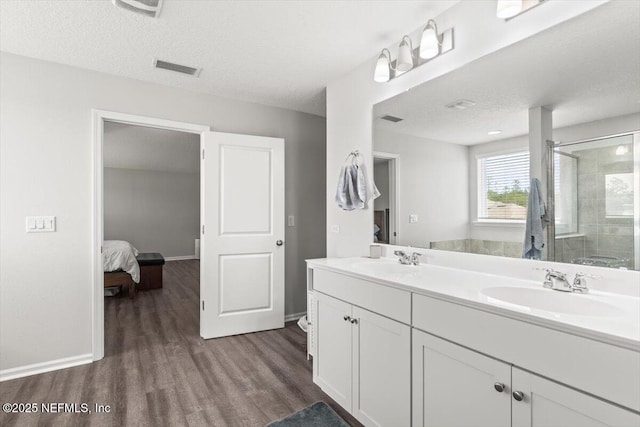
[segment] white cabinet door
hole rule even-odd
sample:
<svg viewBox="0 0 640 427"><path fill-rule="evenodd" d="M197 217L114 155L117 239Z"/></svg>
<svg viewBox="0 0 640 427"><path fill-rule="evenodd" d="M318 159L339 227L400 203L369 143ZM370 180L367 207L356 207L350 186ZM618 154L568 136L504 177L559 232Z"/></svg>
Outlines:
<svg viewBox="0 0 640 427"><path fill-rule="evenodd" d="M599 399L514 367L512 374L513 391L522 393L523 399L518 401L514 398L512 402L513 427L591 427L614 426L618 427L629 426L640 427L640 415L634 413Z"/></svg>
<svg viewBox="0 0 640 427"><path fill-rule="evenodd" d="M345 409L351 412L352 394L352 353L351 349L352 343L350 318L351 318L351 305L318 292L314 292L315 305L316 309L315 316L317 320L315 325L316 353L313 358L313 371L314 381L326 393Z"/></svg>
<svg viewBox="0 0 640 427"><path fill-rule="evenodd" d="M511 400L510 396L511 366L504 363L414 329L413 334L413 370L412 374L413 394L413 412L412 419L414 427L424 427L428 426L439 427L468 426L507 427L511 426ZM501 392L496 389L501 385L505 386Z"/></svg>
<svg viewBox="0 0 640 427"><path fill-rule="evenodd" d="M411 358L411 327L357 307L353 307L352 313L353 359L353 407L352 414L366 426L382 426L397 427L410 426L411 411L410 406L411 376L410 372Z"/></svg>

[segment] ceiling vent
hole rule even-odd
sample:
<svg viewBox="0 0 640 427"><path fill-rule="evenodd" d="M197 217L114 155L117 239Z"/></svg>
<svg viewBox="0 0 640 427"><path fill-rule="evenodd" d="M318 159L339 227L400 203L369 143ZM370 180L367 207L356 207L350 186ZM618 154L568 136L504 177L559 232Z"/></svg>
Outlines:
<svg viewBox="0 0 640 427"><path fill-rule="evenodd" d="M124 9L140 14L154 18L156 18L159 16L163 0L112 0L113 4Z"/></svg>
<svg viewBox="0 0 640 427"><path fill-rule="evenodd" d="M462 99L461 99L446 105L446 108L453 109L464 110L473 106L477 104L473 101Z"/></svg>
<svg viewBox="0 0 640 427"><path fill-rule="evenodd" d="M202 68L196 68L179 64L164 61L154 58L153 64L154 68L167 70L189 75L197 77L201 74Z"/></svg>
<svg viewBox="0 0 640 427"><path fill-rule="evenodd" d="M389 115L386 115L379 118L382 120L384 120L396 123L401 121L405 119Z"/></svg>

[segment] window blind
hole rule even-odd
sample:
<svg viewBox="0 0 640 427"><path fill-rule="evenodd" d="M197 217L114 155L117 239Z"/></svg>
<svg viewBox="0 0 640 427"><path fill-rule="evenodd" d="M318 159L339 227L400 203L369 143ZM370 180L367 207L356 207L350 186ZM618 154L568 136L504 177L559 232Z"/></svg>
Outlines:
<svg viewBox="0 0 640 427"><path fill-rule="evenodd" d="M479 175L478 186L478 220L526 220L526 209L529 190L529 151L520 151L512 153L482 157L478 159L478 171Z"/></svg>

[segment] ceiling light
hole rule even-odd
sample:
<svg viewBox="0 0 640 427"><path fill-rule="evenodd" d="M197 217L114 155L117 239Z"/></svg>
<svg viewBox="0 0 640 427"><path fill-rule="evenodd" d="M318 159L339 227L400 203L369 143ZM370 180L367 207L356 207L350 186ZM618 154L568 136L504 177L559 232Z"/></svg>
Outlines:
<svg viewBox="0 0 640 427"><path fill-rule="evenodd" d="M434 20L429 20L423 31L421 39L420 46L419 54L421 58L426 59L430 59L436 57L440 52L441 41L437 31L437 26Z"/></svg>
<svg viewBox="0 0 640 427"><path fill-rule="evenodd" d="M458 100L446 105L446 108L453 109L463 110L473 106L476 104L474 101L462 99Z"/></svg>
<svg viewBox="0 0 640 427"><path fill-rule="evenodd" d="M616 149L615 154L620 156L628 153L628 149L626 145L621 144L619 145L618 145Z"/></svg>
<svg viewBox="0 0 640 427"><path fill-rule="evenodd" d="M408 71L413 68L413 52L412 42L409 36L405 35L402 40L399 46L397 63L395 68L399 71L404 72Z"/></svg>
<svg viewBox="0 0 640 427"><path fill-rule="evenodd" d="M374 76L374 81L379 82L386 82L390 80L391 64L391 58L390 53L388 49L384 48L378 58L375 69Z"/></svg>
<svg viewBox="0 0 640 427"><path fill-rule="evenodd" d="M160 12L162 5L162 0L112 0L112 3L117 6L130 11L155 18L157 18Z"/></svg>
<svg viewBox="0 0 640 427"><path fill-rule="evenodd" d="M502 133L502 131L500 130L493 130L488 132L488 135L497 135Z"/></svg>
<svg viewBox="0 0 640 427"><path fill-rule="evenodd" d="M497 9L496 14L498 18L506 19L511 18L517 15L522 12L523 4L523 0L498 0L497 5Z"/></svg>

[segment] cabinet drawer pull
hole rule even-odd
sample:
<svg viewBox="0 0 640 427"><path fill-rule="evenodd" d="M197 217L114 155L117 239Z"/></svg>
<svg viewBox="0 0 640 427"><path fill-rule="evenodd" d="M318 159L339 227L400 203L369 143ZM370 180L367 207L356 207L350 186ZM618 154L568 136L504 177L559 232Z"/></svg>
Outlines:
<svg viewBox="0 0 640 427"><path fill-rule="evenodd" d="M344 321L351 321L351 317L347 315L346 315L343 317Z"/></svg>
<svg viewBox="0 0 640 427"><path fill-rule="evenodd" d="M524 398L524 393L520 391L514 391L512 394L514 399L517 401L522 401Z"/></svg>
<svg viewBox="0 0 640 427"><path fill-rule="evenodd" d="M495 390L501 393L502 392L505 390L505 385L503 383L497 382L494 385Z"/></svg>
<svg viewBox="0 0 640 427"><path fill-rule="evenodd" d="M358 319L354 318L353 318L349 320L351 321L350 322L353 324L358 324Z"/></svg>

